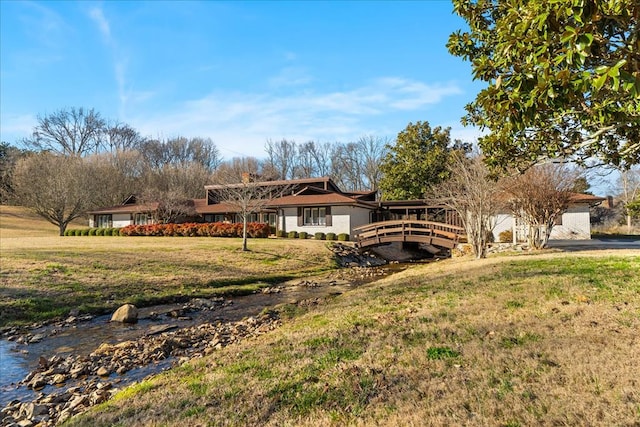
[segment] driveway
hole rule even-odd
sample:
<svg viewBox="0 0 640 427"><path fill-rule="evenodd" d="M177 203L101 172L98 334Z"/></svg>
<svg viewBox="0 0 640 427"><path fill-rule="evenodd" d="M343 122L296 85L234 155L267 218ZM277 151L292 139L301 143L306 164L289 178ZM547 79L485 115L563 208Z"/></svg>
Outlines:
<svg viewBox="0 0 640 427"><path fill-rule="evenodd" d="M638 240L626 240L602 238L587 240L549 240L548 247L560 249L566 251L597 250L626 249L635 249L640 250L640 235Z"/></svg>

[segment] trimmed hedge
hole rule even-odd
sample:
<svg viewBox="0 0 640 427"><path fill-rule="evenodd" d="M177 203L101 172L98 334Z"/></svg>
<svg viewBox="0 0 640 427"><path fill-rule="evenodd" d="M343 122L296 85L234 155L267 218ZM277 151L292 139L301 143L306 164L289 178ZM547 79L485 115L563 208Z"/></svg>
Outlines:
<svg viewBox="0 0 640 427"><path fill-rule="evenodd" d="M325 233L321 232L316 232L314 236L315 239L318 240L325 240Z"/></svg>
<svg viewBox="0 0 640 427"><path fill-rule="evenodd" d="M280 238L284 238L287 237L287 233L283 230L278 230L276 233L276 237Z"/></svg>
<svg viewBox="0 0 640 427"><path fill-rule="evenodd" d="M326 234L326 240L331 241L335 241L337 239L337 235L334 233L332 232L330 232Z"/></svg>
<svg viewBox="0 0 640 427"><path fill-rule="evenodd" d="M214 222L216 223L193 223L171 224L135 225L126 226L120 230L120 235L127 236L161 236L184 237L242 237L243 229L243 223L229 224L231 223ZM268 224L252 222L247 224L247 236L254 238L267 238L271 231Z"/></svg>
<svg viewBox="0 0 640 427"><path fill-rule="evenodd" d="M307 239L308 237L308 233L303 231L298 234L299 239Z"/></svg>
<svg viewBox="0 0 640 427"><path fill-rule="evenodd" d="M290 231L288 234L288 238L289 238L293 239L298 238L298 232L296 231Z"/></svg>
<svg viewBox="0 0 640 427"><path fill-rule="evenodd" d="M336 237L338 237L338 241L349 241L349 234L345 233L341 233Z"/></svg>

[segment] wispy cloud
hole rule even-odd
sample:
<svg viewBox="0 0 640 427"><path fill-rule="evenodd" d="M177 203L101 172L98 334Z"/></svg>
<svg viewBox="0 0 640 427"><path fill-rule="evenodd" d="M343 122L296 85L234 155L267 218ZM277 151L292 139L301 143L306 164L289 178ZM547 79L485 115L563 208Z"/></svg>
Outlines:
<svg viewBox="0 0 640 427"><path fill-rule="evenodd" d="M112 41L111 36L111 32L109 23L105 17L103 11L99 7L95 7L89 10L89 15L97 25L99 29L106 41L110 44Z"/></svg>
<svg viewBox="0 0 640 427"><path fill-rule="evenodd" d="M12 142L17 142L10 139L17 135L30 135L37 123L37 119L35 116L28 114L21 115L7 114L0 114L0 122L2 123L1 130L1 141Z"/></svg>
<svg viewBox="0 0 640 427"><path fill-rule="evenodd" d="M274 88L307 85L313 81L312 77L304 68L298 67L287 67L282 69L280 73L274 76L269 79L269 85Z"/></svg>
<svg viewBox="0 0 640 427"><path fill-rule="evenodd" d="M287 95L266 93L214 92L202 98L188 101L178 105L174 109L151 116L133 118L132 123L144 134L174 136L209 136L224 150L237 153L260 155L266 139L286 137L301 141L316 139L335 141L347 141L367 133L371 133L384 127L384 117L401 112L421 109L440 102L446 97L459 94L461 90L454 84L431 85L412 80L399 78L380 78L346 91L320 92L302 88ZM381 123L378 129L371 129L369 121L374 117Z"/></svg>
<svg viewBox="0 0 640 427"><path fill-rule="evenodd" d="M96 25L104 40L105 44L108 48L112 57L114 76L116 83L120 103L119 110L119 116L123 118L126 114L127 107L131 97L131 94L127 87L127 59L112 33L110 24L103 11L100 7L94 7L89 10L89 16Z"/></svg>

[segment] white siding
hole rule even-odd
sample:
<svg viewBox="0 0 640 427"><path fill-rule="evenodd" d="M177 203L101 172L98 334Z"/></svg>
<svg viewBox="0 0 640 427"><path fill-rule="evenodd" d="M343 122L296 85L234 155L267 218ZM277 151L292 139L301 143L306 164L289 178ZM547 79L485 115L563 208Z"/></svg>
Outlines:
<svg viewBox="0 0 640 427"><path fill-rule="evenodd" d="M362 225L370 223L370 211L364 208L353 206L332 206L331 209L332 226L298 226L297 212L297 208L284 208L284 232L295 231L300 232L305 231L311 236L317 232L329 233L330 232L337 234L345 233L349 234L350 238L353 238L353 229ZM279 224L283 220L279 217Z"/></svg>
<svg viewBox="0 0 640 427"><path fill-rule="evenodd" d="M131 217L131 214L112 214L112 228L121 228L133 224ZM90 215L89 220L89 227L92 228L96 226L95 221L95 215Z"/></svg>
<svg viewBox="0 0 640 427"><path fill-rule="evenodd" d="M562 215L562 225L554 225L549 239L571 239L578 240L591 239L589 206L587 204L571 205L568 210ZM497 214L497 224L493 231L495 241L498 241L500 232L513 229L513 216L510 214ZM524 229L520 238L524 238Z"/></svg>
<svg viewBox="0 0 640 427"><path fill-rule="evenodd" d="M127 213L128 214L113 214L112 219L114 228L121 228L132 224L131 215Z"/></svg>
<svg viewBox="0 0 640 427"><path fill-rule="evenodd" d="M496 217L496 224L493 231L494 239L495 242L499 242L499 236L501 232L506 231L513 231L514 220L512 215L508 214L498 214Z"/></svg>
<svg viewBox="0 0 640 427"><path fill-rule="evenodd" d="M589 205L584 204L579 205L572 205L562 216L562 225L555 225L552 230L550 237L550 239L571 239L578 240L591 238Z"/></svg>

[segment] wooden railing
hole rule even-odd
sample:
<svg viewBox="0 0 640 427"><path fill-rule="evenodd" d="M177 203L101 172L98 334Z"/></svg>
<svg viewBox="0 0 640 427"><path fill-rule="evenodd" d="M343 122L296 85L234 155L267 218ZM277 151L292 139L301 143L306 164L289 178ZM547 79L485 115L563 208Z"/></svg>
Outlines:
<svg viewBox="0 0 640 427"><path fill-rule="evenodd" d="M407 220L393 220L373 223L353 229L357 247L373 246L393 242L418 242L451 249L456 246L460 239L465 236L465 232L463 228L442 223L429 221Z"/></svg>

